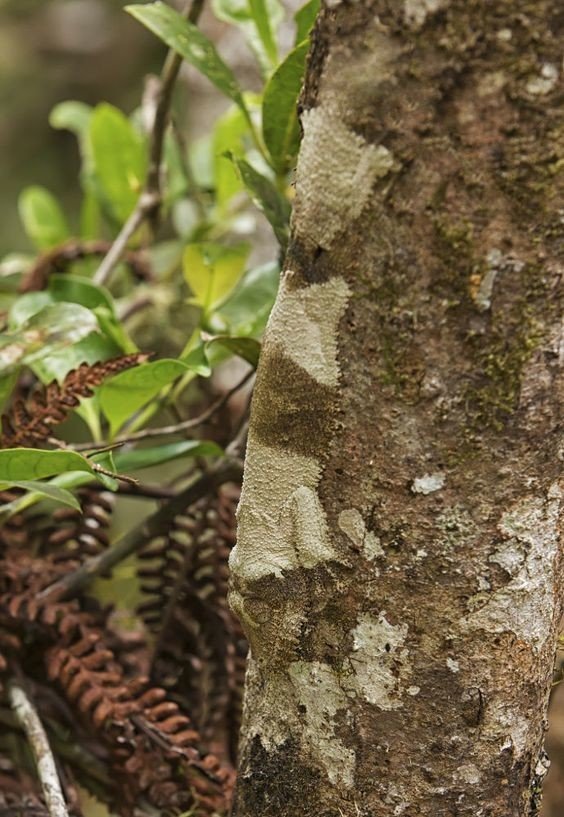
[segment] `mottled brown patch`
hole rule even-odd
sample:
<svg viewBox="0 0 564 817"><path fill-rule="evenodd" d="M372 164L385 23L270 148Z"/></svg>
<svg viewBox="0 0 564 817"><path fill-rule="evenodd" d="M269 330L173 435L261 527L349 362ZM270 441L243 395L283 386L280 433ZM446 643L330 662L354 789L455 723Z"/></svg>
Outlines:
<svg viewBox="0 0 564 817"><path fill-rule="evenodd" d="M262 443L319 459L325 451L333 423L332 417L335 400L335 391L313 379L304 370L281 353L269 350L263 358L253 401L253 433Z"/></svg>

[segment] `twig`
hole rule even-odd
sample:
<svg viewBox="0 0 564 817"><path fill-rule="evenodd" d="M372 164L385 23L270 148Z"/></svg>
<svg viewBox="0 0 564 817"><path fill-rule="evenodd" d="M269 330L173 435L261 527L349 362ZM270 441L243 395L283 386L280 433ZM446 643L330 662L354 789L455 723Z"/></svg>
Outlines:
<svg viewBox="0 0 564 817"><path fill-rule="evenodd" d="M156 222L162 198L161 193L161 166L164 142L172 95L172 91L182 63L182 57L174 50L170 49L165 60L160 76L159 87L156 97L156 108L150 135L149 154L149 165L145 185L134 210L122 228L112 246L100 265L93 278L96 284L105 284L125 251L129 240L146 219ZM193 0L185 11L189 21L196 24L204 5L204 0Z"/></svg>
<svg viewBox="0 0 564 817"><path fill-rule="evenodd" d="M8 696L15 715L26 735L31 747L35 761L38 776L49 813L53 817L69 817L54 758L44 729L35 707L20 684L13 680L8 683Z"/></svg>
<svg viewBox="0 0 564 817"><path fill-rule="evenodd" d="M111 548L85 562L75 571L64 576L53 584L45 588L38 596L41 601L49 600L53 601L74 596L85 588L98 576L106 573L138 549L148 540L163 534L169 529L172 520L189 506L226 482L241 480L242 473L242 461L231 456L222 459L206 474L199 477L166 503L155 513L129 531Z"/></svg>
<svg viewBox="0 0 564 817"><path fill-rule="evenodd" d="M119 485L117 492L120 495L136 498L168 499L174 498L177 492L172 488L168 488L157 485L142 483L132 485L124 483Z"/></svg>
<svg viewBox="0 0 564 817"><path fill-rule="evenodd" d="M160 202L160 196L156 193L145 190L141 195L135 208L123 226L120 232L93 277L93 281L99 285L105 285L114 268L120 260L127 247L129 241L148 215Z"/></svg>
<svg viewBox="0 0 564 817"><path fill-rule="evenodd" d="M149 295L141 295L141 296L127 304L119 311L118 316L121 322L125 323L132 317L147 308L154 305L154 299Z"/></svg>
<svg viewBox="0 0 564 817"><path fill-rule="evenodd" d="M157 437L175 434L198 427L206 422L230 400L232 396L248 382L255 373L253 368L234 386L200 415L171 425L157 428L149 428L130 434L116 437L114 445L119 445ZM98 454L98 448L104 449L112 445L105 440L98 443L79 443L68 447L76 451L82 451L87 450Z"/></svg>

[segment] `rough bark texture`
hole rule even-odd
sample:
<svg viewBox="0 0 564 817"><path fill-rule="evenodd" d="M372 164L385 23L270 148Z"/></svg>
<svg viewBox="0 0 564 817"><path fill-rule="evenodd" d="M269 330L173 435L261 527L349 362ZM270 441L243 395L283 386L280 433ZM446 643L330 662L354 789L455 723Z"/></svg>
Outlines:
<svg viewBox="0 0 564 817"><path fill-rule="evenodd" d="M544 773L543 734L563 585L560 544L562 443L558 410L564 399L562 322L564 118L562 71L564 10L557 0L376 0L362 3L330 0L318 20L302 104L303 143L298 165L292 242L264 347L254 402L237 546L232 557L232 603L248 633L251 649L236 817L377 817L393 815L524 817L537 813L539 787Z"/></svg>

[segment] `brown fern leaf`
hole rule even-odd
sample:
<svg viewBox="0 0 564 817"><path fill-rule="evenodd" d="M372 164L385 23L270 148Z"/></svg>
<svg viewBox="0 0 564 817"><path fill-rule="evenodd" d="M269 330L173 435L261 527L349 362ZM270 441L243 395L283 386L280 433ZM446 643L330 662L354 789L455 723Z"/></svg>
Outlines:
<svg viewBox="0 0 564 817"><path fill-rule="evenodd" d="M13 548L16 549L25 546L29 540L28 530L26 526L26 521L22 513L12 516L3 522L0 526L0 558L4 558L6 554ZM16 499L23 492L15 490L0 492L0 507L5 505Z"/></svg>
<svg viewBox="0 0 564 817"><path fill-rule="evenodd" d="M80 503L81 511L66 507L57 508L52 515L53 526L45 535L39 550L41 555L49 555L55 564L63 566L69 570L75 568L87 558L97 555L108 547L109 543L108 531L115 502L115 496L101 486L93 485L78 489L76 496Z"/></svg>
<svg viewBox="0 0 564 817"><path fill-rule="evenodd" d="M48 559L35 558L26 551L12 551L6 559L0 560L0 672L5 671L12 660L29 656L32 661L41 656L40 650L35 650L31 645L37 641L40 649L45 648L58 633L78 628L82 622L82 614L77 601L56 603L41 600L40 594L43 589L60 577L61 568Z"/></svg>
<svg viewBox="0 0 564 817"><path fill-rule="evenodd" d="M73 239L40 255L34 264L24 276L18 289L19 293L25 293L45 289L48 283L50 274L54 272L63 272L72 262L89 257L103 256L110 250L111 242L100 240L85 241ZM122 259L130 268L135 277L141 281L150 281L153 277L152 272L144 253L137 250L127 250Z"/></svg>
<svg viewBox="0 0 564 817"><path fill-rule="evenodd" d="M168 699L165 690L149 687L147 679L127 680L122 668L106 645L102 631L83 626L75 641L70 633L46 652L46 666L49 678L57 682L69 703L78 713L83 724L106 744L113 758L112 776L117 785L119 803L132 807L142 799L157 807L172 806L182 809L198 806L197 814L204 815L226 808L231 784L230 771L221 767L218 760L201 749L199 735L186 715L181 713L177 704Z"/></svg>
<svg viewBox="0 0 564 817"><path fill-rule="evenodd" d="M20 400L15 403L10 412L2 417L2 427L3 431L0 443L1 447L35 446L39 443L43 443L50 436L52 428L65 420L68 412L79 404L81 398L92 396L94 388L102 383L105 379L122 371L147 361L149 355L141 354L131 354L91 365L84 363L67 374L62 384L53 381L48 385L37 389L26 401Z"/></svg>
<svg viewBox="0 0 564 817"><path fill-rule="evenodd" d="M109 630L109 610L100 609L94 600L82 601L89 609L80 609L79 600L52 602L42 599L38 592L62 569L47 559L32 559L25 553L17 562L11 561L0 577L0 632L11 636L13 640L7 652L9 658L17 658L30 677L42 679L47 675L87 732L105 745L112 760L112 777L116 782L115 802L133 805L143 799L155 806L164 807L164 798L174 792L172 799L183 809L196 807L195 814L206 815L227 808L231 785L231 772L201 746L200 737L189 719L162 689L151 687L146 678L128 680L124 668L107 644L106 634ZM140 763L144 764L142 775L138 773Z"/></svg>
<svg viewBox="0 0 564 817"><path fill-rule="evenodd" d="M139 554L144 564L139 570L143 590L148 597L138 610L156 637L151 673L177 700L188 706L199 730L210 749L224 759L235 763L247 645L239 624L227 604L228 556L235 542L235 509L239 493L239 487L232 485L221 488L217 495L205 498L191 507L185 515L177 517L167 537L153 540Z"/></svg>

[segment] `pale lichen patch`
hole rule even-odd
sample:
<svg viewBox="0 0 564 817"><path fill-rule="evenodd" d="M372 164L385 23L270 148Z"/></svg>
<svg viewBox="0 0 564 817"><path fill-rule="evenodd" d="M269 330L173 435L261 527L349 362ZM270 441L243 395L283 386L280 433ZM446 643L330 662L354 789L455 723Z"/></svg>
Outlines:
<svg viewBox="0 0 564 817"><path fill-rule="evenodd" d="M288 672L294 689L297 702L304 713L305 721L303 737L315 759L323 766L330 782L350 788L353 782L355 763L355 752L341 742L335 733L335 717L339 711L346 711L349 706L349 699L339 684L338 676L332 668L319 662L295 662L290 664Z"/></svg>
<svg viewBox="0 0 564 817"><path fill-rule="evenodd" d="M383 710L391 710L403 707L402 692L412 675L408 649L404 647L408 629L406 624L393 625L386 618L385 611L381 611L377 618L367 613L360 615L356 626L352 632L354 646L348 660L354 676L348 675L343 683L348 688L359 693L365 700Z"/></svg>
<svg viewBox="0 0 564 817"><path fill-rule="evenodd" d="M270 318L264 343L265 354L273 348L287 356L320 383L332 387L338 386L339 372L337 357L337 341L336 336L338 323L346 307L351 291L345 280L340 277L335 277L323 283L313 284L308 287L293 289L286 284L292 273L287 271L281 284L277 299Z"/></svg>
<svg viewBox="0 0 564 817"><path fill-rule="evenodd" d="M463 506L457 504L447 507L437 518L436 525L440 532L439 545L446 550L453 550L461 546L467 546L473 543L478 536L478 529L471 515Z"/></svg>
<svg viewBox="0 0 564 817"><path fill-rule="evenodd" d="M481 775L479 769L473 763L468 763L460 765L454 776L455 781L461 781L473 785L479 784L481 780Z"/></svg>
<svg viewBox="0 0 564 817"><path fill-rule="evenodd" d="M456 673L460 672L460 667L459 662L449 657L446 660L446 664L448 668L451 672Z"/></svg>
<svg viewBox="0 0 564 817"><path fill-rule="evenodd" d="M550 636L553 611L553 605L555 560L560 549L560 529L561 487L556 483L551 486L546 499L537 496L525 498L504 514L498 526L501 534L508 538L506 548L498 552L498 557L511 571L511 580L505 585L487 596L485 603L480 609L470 614L466 620L466 628L481 629L491 633L512 632L538 652ZM524 560L520 563L519 552L525 552Z"/></svg>
<svg viewBox="0 0 564 817"><path fill-rule="evenodd" d="M532 727L529 720L517 711L517 703L514 710L504 699L492 697L487 703L481 728L484 738L497 741L500 753L508 749L512 749L516 758L525 751L529 743L529 734Z"/></svg>
<svg viewBox="0 0 564 817"><path fill-rule="evenodd" d="M526 554L522 547L515 546L515 544L509 544L508 546L498 549L488 557L488 561L492 563L497 564L501 567L511 576L515 575L522 567L526 558Z"/></svg>
<svg viewBox="0 0 564 817"><path fill-rule="evenodd" d="M412 492L425 495L438 491L444 487L446 479L446 475L441 472L435 472L431 474L425 474L421 477L414 478L411 488Z"/></svg>
<svg viewBox="0 0 564 817"><path fill-rule="evenodd" d="M339 515L338 522L339 527L351 541L357 549L362 549L367 559L372 560L384 553L380 540L373 532L367 530L365 523L360 513L357 509L352 508L343 510Z"/></svg>
<svg viewBox="0 0 564 817"><path fill-rule="evenodd" d="M337 108L327 104L323 104L302 114L303 137L298 161L294 218L295 229L322 248L330 249L337 235L343 232L354 220L358 218L369 201L374 183L389 173L394 166L394 159L389 150L382 145L372 145L345 125Z"/></svg>
<svg viewBox="0 0 564 817"><path fill-rule="evenodd" d="M549 63L545 63L542 67L540 74L532 77L527 81L526 90L531 96L542 96L551 92L557 86L559 74L558 68L555 64Z"/></svg>
<svg viewBox="0 0 564 817"><path fill-rule="evenodd" d="M404 15L407 23L416 29L421 27L425 22L429 15L438 11L448 5L448 0L405 0L404 5Z"/></svg>

